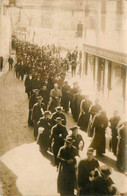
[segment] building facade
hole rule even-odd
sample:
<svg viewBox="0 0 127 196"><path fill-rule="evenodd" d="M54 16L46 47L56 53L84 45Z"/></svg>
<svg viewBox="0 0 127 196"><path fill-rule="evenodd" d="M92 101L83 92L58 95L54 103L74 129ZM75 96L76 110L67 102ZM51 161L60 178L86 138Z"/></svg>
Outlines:
<svg viewBox="0 0 127 196"><path fill-rule="evenodd" d="M127 1L123 0L100 0L96 1L92 0L84 0L84 26L83 49L83 62L82 71L86 78L89 74L91 77L91 79L94 83L95 90L102 93L105 97L109 98L110 96L111 101L114 105L114 109L120 107L125 112L126 108L127 96L127 45L126 47L127 39ZM118 105L118 107L115 106Z"/></svg>

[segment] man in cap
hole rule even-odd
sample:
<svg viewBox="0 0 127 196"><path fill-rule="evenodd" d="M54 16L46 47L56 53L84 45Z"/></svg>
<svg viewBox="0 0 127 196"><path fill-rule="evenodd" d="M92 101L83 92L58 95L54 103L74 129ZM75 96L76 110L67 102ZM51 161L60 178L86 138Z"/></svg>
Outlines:
<svg viewBox="0 0 127 196"><path fill-rule="evenodd" d="M45 155L47 154L47 152L49 145L49 139L51 128L51 121L50 117L51 113L49 111L45 111L44 113L44 117L41 117L39 120L37 124L38 126L38 136L37 143L39 144L41 152ZM41 132L39 132L39 128L43 128L43 131Z"/></svg>
<svg viewBox="0 0 127 196"><path fill-rule="evenodd" d="M43 98L40 96L37 97L37 102L33 107L33 112L32 117L34 125L34 136L36 139L38 134L37 123L42 116L43 116L44 108L44 104L42 102Z"/></svg>
<svg viewBox="0 0 127 196"><path fill-rule="evenodd" d="M59 161L58 174L57 184L58 194L59 192L61 196L74 196L74 190L76 187L76 162L78 154L78 149L77 151L76 147L72 146L72 143L73 141L71 137L67 136L65 140L65 144L59 150L57 157Z"/></svg>
<svg viewBox="0 0 127 196"><path fill-rule="evenodd" d="M49 101L49 92L47 88L47 85L45 84L44 83L41 89L40 88L39 94L42 96L44 105L45 105L44 108L45 112L47 110L47 106Z"/></svg>
<svg viewBox="0 0 127 196"><path fill-rule="evenodd" d="M110 177L111 173L111 171L109 167L105 165L102 165L100 168L100 176L97 176L91 183L91 195L99 195L97 196L101 195L99 196L106 195L104 196L109 195L119 195L118 192L118 191L114 185L114 183Z"/></svg>
<svg viewBox="0 0 127 196"><path fill-rule="evenodd" d="M52 127L51 132L51 137L50 135L51 141L51 145L54 157L55 165L59 166L58 165L57 154L60 148L60 147L64 145L64 140L68 134L66 127L63 125L62 124L62 120L64 120L60 117L58 117L57 116L56 121L57 124Z"/></svg>
<svg viewBox="0 0 127 196"><path fill-rule="evenodd" d="M57 117L61 117L63 119L62 122L63 125L66 125L66 118L63 112L62 113L62 108L63 107L59 106L57 107L56 108L56 112L53 113L51 118L52 122L52 126L54 126L56 123L56 119Z"/></svg>
<svg viewBox="0 0 127 196"><path fill-rule="evenodd" d="M83 195L89 195L90 191L90 179L91 175L94 175L95 171L99 166L99 164L97 160L93 157L93 152L95 151L91 148L89 148L87 152L87 158L80 161L78 167L78 178L79 194L80 196Z"/></svg>
<svg viewBox="0 0 127 196"><path fill-rule="evenodd" d="M71 139L72 137L73 143L73 147L74 145L77 149L78 150L83 150L84 146L84 141L81 135L81 134L78 133L78 129L80 129L76 126L73 127L69 129L73 131L72 132L69 136Z"/></svg>

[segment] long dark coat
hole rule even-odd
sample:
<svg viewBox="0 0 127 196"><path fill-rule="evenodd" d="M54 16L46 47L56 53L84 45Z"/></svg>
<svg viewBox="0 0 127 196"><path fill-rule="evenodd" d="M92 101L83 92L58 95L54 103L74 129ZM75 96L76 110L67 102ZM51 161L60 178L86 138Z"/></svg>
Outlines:
<svg viewBox="0 0 127 196"><path fill-rule="evenodd" d="M127 171L127 167L126 162L127 164L127 157L126 159L127 155L127 127L121 127L119 130L119 140L118 144L117 159L117 164L118 168L122 171Z"/></svg>
<svg viewBox="0 0 127 196"><path fill-rule="evenodd" d="M98 155L100 155L104 153L105 153L105 142L106 144L105 139L106 141L105 136L105 130L108 125L108 118L105 116L103 117L99 114L95 116L94 119L92 127L92 131L93 129L95 130L92 142L91 141L90 147L91 147L95 149L96 149Z"/></svg>
<svg viewBox="0 0 127 196"><path fill-rule="evenodd" d="M49 139L51 128L51 119L49 118L42 117L38 122L38 128L41 127L45 128L44 129L43 133L39 135L37 143L38 143L43 150L45 152L46 152L49 146Z"/></svg>
<svg viewBox="0 0 127 196"><path fill-rule="evenodd" d="M33 80L28 77L30 76L27 76L25 80L25 91L26 93L30 93L32 90L32 84Z"/></svg>
<svg viewBox="0 0 127 196"><path fill-rule="evenodd" d="M68 134L67 130L65 126L60 124L56 124L56 125L52 127L51 132L51 145L54 156L55 161L56 165L58 164L57 157L58 152L61 146L62 147L64 144L64 140ZM60 137L60 134L62 134L62 137Z"/></svg>
<svg viewBox="0 0 127 196"><path fill-rule="evenodd" d="M117 139L118 133L117 126L120 120L120 117L118 116L116 117L114 117L110 118L109 122L111 123L111 127L110 127L112 132L112 136L111 145L112 150L115 156L116 154L118 141L118 137Z"/></svg>
<svg viewBox="0 0 127 196"><path fill-rule="evenodd" d="M76 170L75 166L76 162L75 156L78 156L78 152L76 148L73 146L70 148L66 148L68 147L64 146L62 147L61 147L58 153L58 157L57 155L59 161L58 174L57 184L58 192L61 194L70 196L74 195L74 189L76 185ZM70 164L69 165L67 161L69 160L71 159L74 161Z"/></svg>
<svg viewBox="0 0 127 196"><path fill-rule="evenodd" d="M90 115L89 111L90 107L92 104L93 103L89 100L82 100L81 105L80 107L82 112L80 114L78 120L78 126L83 130L87 130L88 126L89 119Z"/></svg>
<svg viewBox="0 0 127 196"><path fill-rule="evenodd" d="M72 138L73 142L73 146L75 146L79 151L79 145L82 140L83 146L84 148L84 141L81 135L79 134L77 134L76 138L72 133L68 136Z"/></svg>
<svg viewBox="0 0 127 196"><path fill-rule="evenodd" d="M78 168L78 183L80 190L80 195L87 195L89 191L89 187L90 183L89 177L91 176L90 172L95 170L95 169L99 167L99 164L97 160L93 158L90 162L88 159L81 160L79 163Z"/></svg>

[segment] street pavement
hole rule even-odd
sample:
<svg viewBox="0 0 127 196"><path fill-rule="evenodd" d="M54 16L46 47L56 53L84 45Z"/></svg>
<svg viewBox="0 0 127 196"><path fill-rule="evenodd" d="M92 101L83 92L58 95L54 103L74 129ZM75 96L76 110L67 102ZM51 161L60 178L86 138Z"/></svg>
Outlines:
<svg viewBox="0 0 127 196"><path fill-rule="evenodd" d="M56 167L52 166L50 160L43 157L39 150L38 146L34 140L33 133L33 128L29 127L27 123L28 111L28 99L24 89L24 85L22 81L16 79L13 70L7 73L4 83L0 83L0 103L2 107L0 107L1 130L0 133L1 143L0 149L1 161L16 177L15 181L15 185L20 193L24 196L42 196L40 195L49 196L57 196L57 172ZM127 177L123 174L118 171L115 165L115 158L110 151L107 150L106 156L99 158L99 165L106 164L112 168L112 174L111 176L117 187L119 191L123 193L127 192ZM82 135L85 141L85 145L84 149L80 154L81 158L86 157L86 152L91 140L92 139L88 138L86 133L79 131ZM73 120L70 113L66 114L67 120L67 129L77 124ZM12 193L10 188L10 195L14 195ZM4 181L4 171L2 178Z"/></svg>

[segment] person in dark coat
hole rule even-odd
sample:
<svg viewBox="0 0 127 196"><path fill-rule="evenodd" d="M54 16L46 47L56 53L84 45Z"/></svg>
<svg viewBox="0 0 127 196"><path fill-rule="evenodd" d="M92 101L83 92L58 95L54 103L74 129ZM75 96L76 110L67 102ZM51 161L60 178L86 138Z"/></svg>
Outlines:
<svg viewBox="0 0 127 196"><path fill-rule="evenodd" d="M108 119L106 115L105 111L101 110L99 114L94 117L92 128L92 132L94 129L94 135L92 141L90 145L90 147L94 148L96 150L96 154L99 156L103 154L104 152L105 154L105 145L106 141L104 140L106 140L105 135L105 131L108 125Z"/></svg>
<svg viewBox="0 0 127 196"><path fill-rule="evenodd" d="M70 91L70 105L72 116L74 112L74 107L75 107L73 103L74 97L74 95L78 93L79 89L78 83L76 81L75 83L74 81L73 86Z"/></svg>
<svg viewBox="0 0 127 196"><path fill-rule="evenodd" d="M53 152L55 165L58 166L58 162L57 155L60 148L60 147L64 145L64 140L68 134L66 127L63 125L62 126L62 121L61 117L57 117L56 120L57 124L52 127L51 132L51 137L50 135L51 141L51 147Z"/></svg>
<svg viewBox="0 0 127 196"><path fill-rule="evenodd" d="M32 92L32 84L33 80L32 79L32 75L30 74L28 74L25 79L25 84L24 82L25 86L25 92L27 93L28 97L29 99Z"/></svg>
<svg viewBox="0 0 127 196"><path fill-rule="evenodd" d="M80 112L80 105L82 100L81 89L78 89L78 92L74 95L73 100L73 107L74 105L73 109L73 113L72 114L75 121L76 122L77 122Z"/></svg>
<svg viewBox="0 0 127 196"><path fill-rule="evenodd" d="M10 56L8 59L9 66L9 70L11 70L13 67L13 58Z"/></svg>
<svg viewBox="0 0 127 196"><path fill-rule="evenodd" d="M110 177L111 173L110 167L109 169L106 165L102 165L99 170L100 170L100 175L96 177L95 178L91 183L90 189L92 190L90 190L91 194L90 195L102 196L105 195L103 196L114 195L119 195L118 191L114 184L114 183Z"/></svg>
<svg viewBox="0 0 127 196"><path fill-rule="evenodd" d="M83 150L84 146L84 141L81 135L81 134L78 133L78 129L80 129L76 126L73 127L69 129L73 131L71 132L73 133L69 134L70 139L71 137L73 141L73 147L74 145L77 149L78 150Z"/></svg>
<svg viewBox="0 0 127 196"><path fill-rule="evenodd" d="M82 100L80 106L80 113L78 119L78 126L83 130L87 131L89 121L90 115L89 111L90 107L92 104L92 103L89 99L88 95L85 95Z"/></svg>
<svg viewBox="0 0 127 196"><path fill-rule="evenodd" d="M49 89L48 91L47 86L48 85L44 84L43 85L39 92L39 95L41 95L43 99L44 107L44 111L48 110L47 109L47 107L49 100Z"/></svg>
<svg viewBox="0 0 127 196"><path fill-rule="evenodd" d="M93 154L94 150L91 148L89 148L87 152L87 158L80 161L78 167L78 180L79 192L79 196L88 195L90 195L90 186L91 180L90 178L95 175L98 175L98 172L96 171L99 167L99 163L98 162L93 156Z"/></svg>
<svg viewBox="0 0 127 196"><path fill-rule="evenodd" d="M73 60L70 62L71 66L71 74L73 78L76 74L76 70L77 64L76 60Z"/></svg>
<svg viewBox="0 0 127 196"><path fill-rule="evenodd" d="M117 167L118 167L120 171L125 172L127 172L127 163L126 165L127 161L127 122L123 122L118 131L118 136L119 134L118 138L118 142L117 157Z"/></svg>
<svg viewBox="0 0 127 196"><path fill-rule="evenodd" d="M64 85L63 83L62 92L62 96L61 105L62 105L64 110L66 111L64 112L69 112L69 108L70 98L70 88L71 90L70 86L69 86L67 81L65 81Z"/></svg>
<svg viewBox="0 0 127 196"><path fill-rule="evenodd" d="M74 190L76 187L76 158L78 155L78 149L77 151L76 147L72 146L72 138L68 137L65 140L65 145L60 148L57 157L59 161L58 172L57 186L58 192L62 196L74 196Z"/></svg>
<svg viewBox="0 0 127 196"><path fill-rule="evenodd" d="M99 103L99 99L96 99L95 102L95 104L91 105L91 106L89 110L90 116L88 125L87 134L88 132L88 137L92 137L93 135L92 136L92 131L91 128L92 130L92 126L93 120L95 115L98 114L98 113L102 108L100 104Z"/></svg>
<svg viewBox="0 0 127 196"><path fill-rule="evenodd" d="M120 116L119 118L118 113L119 112L115 111L114 110L113 117L111 117L109 121L110 123L110 127L112 132L111 147L112 151L114 154L115 155L116 155L118 140L118 125L120 121Z"/></svg>
<svg viewBox="0 0 127 196"><path fill-rule="evenodd" d="M63 112L62 113L62 108L63 107L59 106L56 108L56 112L53 113L51 118L52 122L52 126L53 126L57 123L56 120L57 117L61 117L63 119L62 122L63 125L66 125L66 118Z"/></svg>
<svg viewBox="0 0 127 196"><path fill-rule="evenodd" d="M41 117L43 117L44 110L43 107L44 109L44 104L42 102L43 98L40 96L38 96L37 99L38 102L33 106L32 119L33 119L34 127L34 136L36 140L38 134L38 130L37 123Z"/></svg>
<svg viewBox="0 0 127 196"><path fill-rule="evenodd" d="M51 113L49 111L45 111L44 113L44 117L41 117L39 120L37 124L38 128L38 134L37 143L40 147L41 152L45 155L47 155L47 151L49 146L49 139L51 128L51 121L50 117ZM39 132L39 128L43 128L43 131L41 132Z"/></svg>

